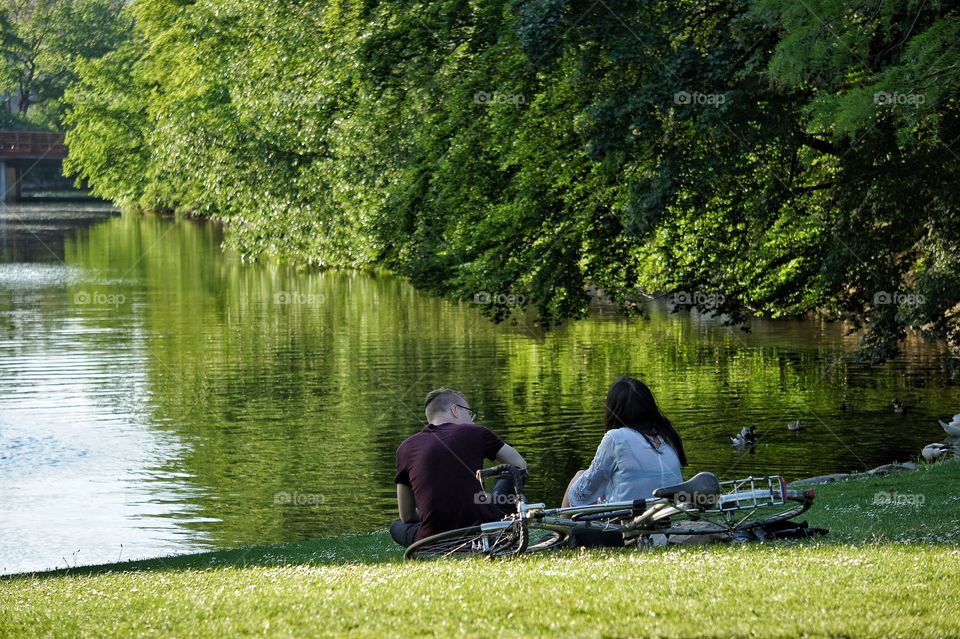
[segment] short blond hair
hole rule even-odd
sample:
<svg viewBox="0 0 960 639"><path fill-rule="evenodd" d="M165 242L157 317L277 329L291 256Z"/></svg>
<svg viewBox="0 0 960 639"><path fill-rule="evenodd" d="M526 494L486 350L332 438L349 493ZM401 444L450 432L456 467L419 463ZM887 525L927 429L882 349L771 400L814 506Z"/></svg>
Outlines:
<svg viewBox="0 0 960 639"><path fill-rule="evenodd" d="M450 410L451 406L460 402L466 403L467 401L463 394L453 389L443 387L431 391L426 395L424 406L425 413L428 421L432 422L433 418L443 414Z"/></svg>

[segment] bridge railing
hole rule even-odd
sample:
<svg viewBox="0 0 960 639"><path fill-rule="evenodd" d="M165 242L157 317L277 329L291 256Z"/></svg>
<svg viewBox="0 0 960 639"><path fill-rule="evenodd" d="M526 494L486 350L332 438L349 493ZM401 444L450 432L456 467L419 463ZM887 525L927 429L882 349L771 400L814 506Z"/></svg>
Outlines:
<svg viewBox="0 0 960 639"><path fill-rule="evenodd" d="M0 158L14 158L19 157L61 159L67 156L67 148L64 143L64 134L53 132L9 131L0 131Z"/></svg>

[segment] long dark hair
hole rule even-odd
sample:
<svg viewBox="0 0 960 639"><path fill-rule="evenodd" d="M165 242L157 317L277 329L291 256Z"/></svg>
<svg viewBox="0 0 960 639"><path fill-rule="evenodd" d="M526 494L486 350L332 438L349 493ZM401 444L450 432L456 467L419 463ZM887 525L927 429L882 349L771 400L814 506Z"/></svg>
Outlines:
<svg viewBox="0 0 960 639"><path fill-rule="evenodd" d="M607 393L604 424L606 431L627 426L647 436L660 436L674 448L682 466L687 465L687 460L681 439L669 420L661 413L649 388L638 380L628 376L621 376L611 386Z"/></svg>

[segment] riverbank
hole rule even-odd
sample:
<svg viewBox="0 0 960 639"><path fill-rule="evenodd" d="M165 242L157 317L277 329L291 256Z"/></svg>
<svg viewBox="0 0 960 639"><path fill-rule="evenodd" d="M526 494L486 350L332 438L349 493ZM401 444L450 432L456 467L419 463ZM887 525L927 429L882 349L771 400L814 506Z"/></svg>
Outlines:
<svg viewBox="0 0 960 639"><path fill-rule="evenodd" d="M16 576L0 580L0 635L5 636L283 636L586 636L947 636L960 634L954 603L960 579L960 463L948 462L911 472L861 477L817 487L817 504L804 517L813 525L831 529L826 538L764 545L676 548L640 553L633 551L580 551L506 561L465 560L421 564L405 562L385 532Z"/></svg>

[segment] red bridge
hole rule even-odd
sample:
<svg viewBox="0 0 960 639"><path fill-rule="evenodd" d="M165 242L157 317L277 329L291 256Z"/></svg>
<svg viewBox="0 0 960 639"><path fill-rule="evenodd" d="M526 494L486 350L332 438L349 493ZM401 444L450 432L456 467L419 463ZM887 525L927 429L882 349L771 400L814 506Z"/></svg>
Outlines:
<svg viewBox="0 0 960 639"><path fill-rule="evenodd" d="M14 158L31 159L54 159L61 160L67 157L67 148L64 143L64 134L55 132L7 131L0 131L0 161Z"/></svg>
<svg viewBox="0 0 960 639"><path fill-rule="evenodd" d="M64 133L54 132L11 131L0 131L0 201L13 201L21 196L21 183L24 173L41 163L60 162L67 157L68 150L64 142Z"/></svg>

